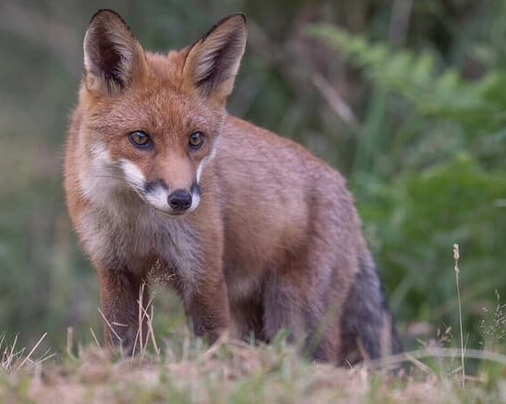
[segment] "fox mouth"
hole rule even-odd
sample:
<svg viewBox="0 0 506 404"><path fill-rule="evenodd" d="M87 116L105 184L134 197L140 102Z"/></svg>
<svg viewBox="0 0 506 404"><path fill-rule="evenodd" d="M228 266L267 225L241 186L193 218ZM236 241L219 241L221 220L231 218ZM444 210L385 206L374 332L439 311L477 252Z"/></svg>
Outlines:
<svg viewBox="0 0 506 404"><path fill-rule="evenodd" d="M176 211L167 211L156 207L147 202L155 211L167 217L175 218L176 217L181 217L188 213L187 211L180 212Z"/></svg>

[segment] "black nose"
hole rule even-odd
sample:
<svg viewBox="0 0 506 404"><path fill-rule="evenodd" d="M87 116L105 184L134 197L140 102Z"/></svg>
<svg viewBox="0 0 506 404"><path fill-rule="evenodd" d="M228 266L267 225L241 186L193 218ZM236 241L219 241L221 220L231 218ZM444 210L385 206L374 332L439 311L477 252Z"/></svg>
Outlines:
<svg viewBox="0 0 506 404"><path fill-rule="evenodd" d="M182 211L186 210L191 207L192 201L192 196L188 191L184 190L177 190L170 194L168 198L168 202L171 208L176 211Z"/></svg>

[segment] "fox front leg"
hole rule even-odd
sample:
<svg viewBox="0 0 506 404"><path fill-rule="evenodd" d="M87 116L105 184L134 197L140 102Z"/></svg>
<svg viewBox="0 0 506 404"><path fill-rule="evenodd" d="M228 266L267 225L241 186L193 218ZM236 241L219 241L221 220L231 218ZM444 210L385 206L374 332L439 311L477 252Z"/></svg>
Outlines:
<svg viewBox="0 0 506 404"><path fill-rule="evenodd" d="M104 325L104 336L105 342L110 348L120 347L121 352L125 354L130 355L134 353L137 345L146 340L147 328L146 319L144 315L139 316L141 301L145 310L147 307L149 296L147 285L142 286L144 282L143 278L125 270L118 270L98 269L100 287L101 307ZM139 317L143 319L141 327L139 323Z"/></svg>
<svg viewBox="0 0 506 404"><path fill-rule="evenodd" d="M205 339L211 344L215 342L219 337L228 331L230 320L229 304L228 300L226 283L223 275L221 275L211 273L201 279L197 287L185 300L185 310L192 327L194 334Z"/></svg>

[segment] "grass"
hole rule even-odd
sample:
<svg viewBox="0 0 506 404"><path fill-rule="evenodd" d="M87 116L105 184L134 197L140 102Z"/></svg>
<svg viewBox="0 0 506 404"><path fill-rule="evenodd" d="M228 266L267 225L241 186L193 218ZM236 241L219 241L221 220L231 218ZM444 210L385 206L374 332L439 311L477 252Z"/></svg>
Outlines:
<svg viewBox="0 0 506 404"><path fill-rule="evenodd" d="M31 349L16 349L17 337L8 345L6 334L0 335L0 404L32 403L49 404L57 403L172 403L230 404L267 403L431 403L506 403L506 357L504 353L504 308L497 293L497 308L489 324L484 319L481 326L488 338L482 350L467 349L464 344L461 303L459 298L460 347L444 347L449 342L456 345L454 341L447 339L448 330L437 344L424 344L421 349L362 364L352 368L338 368L330 364L312 363L301 357L294 346L288 344L282 336L270 345L248 343L223 339L209 348L191 335L187 329L177 331L160 344L154 336L152 297L146 308L142 301L143 291L141 287L139 302L139 321L148 327L145 341L140 330L135 341L135 357L125 358L120 352L102 348L93 330L90 330L95 344L87 346L75 345L73 329L68 329L66 348L58 356L49 350L41 354L37 352L47 334L43 335ZM454 245L455 277L458 298L460 297L458 245ZM404 365L394 376L390 370L392 365ZM471 371L466 374L466 360Z"/></svg>
<svg viewBox="0 0 506 404"><path fill-rule="evenodd" d="M454 266L455 277L457 296L458 301L459 323L460 338L461 360L461 369L462 375L461 382L463 388L465 385L466 376L465 367L465 356L464 341L463 332L462 309L459 277L460 271L458 263L460 257L459 248L458 244L454 244L453 249L453 253L455 265Z"/></svg>
<svg viewBox="0 0 506 404"><path fill-rule="evenodd" d="M162 354L146 353L135 358L121 358L113 353L95 346L79 347L77 354L62 353L58 360L48 361L44 359L25 361L18 356L0 371L0 402L6 404L33 403L151 403L291 403L457 403L506 402L504 378L506 374L506 358L498 354L488 356L489 362L482 360L487 355L480 355L480 369L475 376L468 376L465 390L461 387L459 374L448 370L459 361L460 350L421 351L402 357L412 365L403 375L393 376L379 367L373 370L366 366L345 369L326 364L314 364L301 359L294 348L282 340L270 345L252 345L240 342L228 341L206 348L197 340L187 336L166 341ZM423 356L430 359L422 364ZM505 361L499 365L497 358Z"/></svg>
<svg viewBox="0 0 506 404"><path fill-rule="evenodd" d="M49 404L60 402L67 404L78 403L196 403L209 404L228 403L232 404L265 403L446 403L506 403L506 356L497 351L465 349L464 355L474 372L465 375L466 384L463 388L461 373L462 348L425 347L421 349L375 361L351 368L338 368L329 364L312 363L302 358L294 347L281 338L269 345L250 344L238 341L222 340L210 347L192 337L187 329L181 329L158 344L153 335L145 342L138 341L138 354L132 358L121 357L121 353L102 348L98 343L86 346L75 344L72 330L68 331L66 347L57 355L49 351L38 353L45 335L30 349L16 349L16 338L8 345L4 334L0 339L0 404L32 403ZM392 364L405 364L399 373L394 375L388 370ZM152 331L152 313L145 312L149 327Z"/></svg>
<svg viewBox="0 0 506 404"><path fill-rule="evenodd" d="M50 353L50 350L47 351L37 359L33 360L33 355L37 349L41 344L47 335L47 333L43 334L29 352L25 355L26 348L17 349L17 343L18 337L14 336L14 341L10 344L6 344L6 334L4 333L0 335L0 370L6 373L18 372L21 370L29 369L53 357L55 355Z"/></svg>

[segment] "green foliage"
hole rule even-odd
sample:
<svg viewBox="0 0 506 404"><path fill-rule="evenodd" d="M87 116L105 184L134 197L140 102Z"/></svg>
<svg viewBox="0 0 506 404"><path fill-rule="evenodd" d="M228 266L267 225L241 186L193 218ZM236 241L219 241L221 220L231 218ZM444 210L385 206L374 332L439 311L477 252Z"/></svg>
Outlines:
<svg viewBox="0 0 506 404"><path fill-rule="evenodd" d="M505 288L506 281L501 272L506 255L502 247L506 217L505 211L506 179L501 173L490 173L482 169L471 156L463 154L448 162L423 171L419 174L411 173L399 176L390 184L376 187L370 194L367 202L362 204L362 213L364 221L371 224L369 228L372 233L374 243L378 246L384 277L388 285L398 285L391 301L402 318L416 318L429 321L441 316L450 324L457 325L454 275L453 270L452 243L459 243L461 253L461 272L465 302L470 303L478 297L488 296L494 288ZM472 305L467 303L465 313L472 317L466 323L466 331L476 331L479 322L473 316Z"/></svg>
<svg viewBox="0 0 506 404"><path fill-rule="evenodd" d="M380 109L382 116L381 128L374 141L375 148L362 146L371 142L369 126L371 115L366 115L358 150L366 148L371 163L364 165L361 160L355 165L354 184L360 196L362 215L377 251L386 283L393 290L392 304L401 317L458 325L452 251L452 243L459 243L461 250L461 273L467 319L465 326L473 345L479 338L476 299L493 299L493 287L504 290L506 282L502 272L506 256L503 246L506 241L506 182L504 170L506 115L506 97L502 89L506 87L506 67L491 68L474 80L463 77L455 66L438 68L434 52L394 48L382 41L372 43L363 36L352 35L337 27L320 24L310 28L309 33L326 41L334 51L343 56L368 79L373 89L369 110ZM387 162L381 153L388 149Z"/></svg>
<svg viewBox="0 0 506 404"><path fill-rule="evenodd" d="M348 59L356 68L361 69L372 84L406 99L413 110L431 122L440 124L444 121L454 126L466 136L466 142L461 145L461 149L478 148L478 157L487 158L495 157L502 163L502 154L505 150L504 146L498 149L494 146L482 147L484 136L489 142L499 144L505 137L506 114L503 112L506 105L506 94L502 90L506 85L506 69L492 69L476 80L465 80L459 73L457 67L449 67L440 71L436 67L435 55L428 51L423 51L418 54L411 50L396 50L384 42L372 43L362 36L351 35L344 30L330 25L320 24L310 28L309 33L324 39L330 46Z"/></svg>

